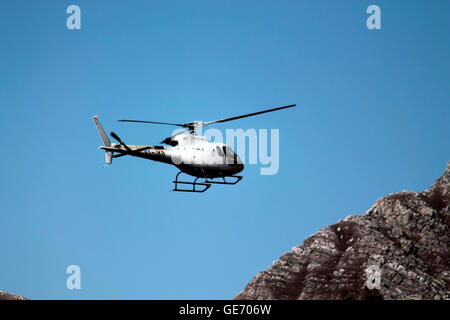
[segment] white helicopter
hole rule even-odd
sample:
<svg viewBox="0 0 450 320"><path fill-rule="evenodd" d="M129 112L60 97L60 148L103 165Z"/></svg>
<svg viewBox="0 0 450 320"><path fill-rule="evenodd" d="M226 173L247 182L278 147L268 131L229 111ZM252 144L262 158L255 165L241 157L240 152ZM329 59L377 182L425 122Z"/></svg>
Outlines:
<svg viewBox="0 0 450 320"><path fill-rule="evenodd" d="M113 131L109 134L119 143L111 143L100 123L97 115L92 118L104 145L98 148L105 150L106 164L112 164L112 159L128 155L165 163L175 165L180 171L173 182L175 185L173 191L194 192L204 192L214 184L236 185L243 177L235 175L244 169L244 165L238 155L228 146L222 143L209 142L207 138L196 133L197 129L216 123L221 123L297 106L293 104L238 116L207 122L195 121L183 124L140 120L117 120L123 122L170 125L186 128L185 130L165 139L161 142L170 146L157 146L127 145ZM197 178L192 182L177 180L182 172ZM193 186L188 189L178 188L179 184ZM216 178L222 178L222 181L212 180ZM235 179L229 182L224 178ZM204 182L197 182L198 179L204 179Z"/></svg>

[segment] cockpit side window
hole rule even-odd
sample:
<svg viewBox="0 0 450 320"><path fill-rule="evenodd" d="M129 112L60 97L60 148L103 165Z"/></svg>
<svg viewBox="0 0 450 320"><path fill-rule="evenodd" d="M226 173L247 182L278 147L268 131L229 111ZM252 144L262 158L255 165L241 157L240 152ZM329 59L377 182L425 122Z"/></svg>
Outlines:
<svg viewBox="0 0 450 320"><path fill-rule="evenodd" d="M218 145L216 148L219 155L219 156L223 157L224 155L223 151L222 150Z"/></svg>
<svg viewBox="0 0 450 320"><path fill-rule="evenodd" d="M226 161L227 164L231 164L236 162L236 156L232 149L228 146L227 147L226 145L222 147L223 151L225 155Z"/></svg>
<svg viewBox="0 0 450 320"><path fill-rule="evenodd" d="M234 154L233 150L229 147L227 146L223 146L222 148L224 153L227 158L233 158Z"/></svg>

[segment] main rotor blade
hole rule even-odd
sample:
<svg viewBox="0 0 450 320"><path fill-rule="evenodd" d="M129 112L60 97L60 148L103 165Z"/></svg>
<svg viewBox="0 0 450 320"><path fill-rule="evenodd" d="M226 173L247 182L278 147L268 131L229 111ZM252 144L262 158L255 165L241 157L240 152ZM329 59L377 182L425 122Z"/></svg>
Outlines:
<svg viewBox="0 0 450 320"><path fill-rule="evenodd" d="M135 120L117 120L120 122L130 122L139 123L156 124L168 125L184 127L186 126L183 124L174 123L160 122L153 121Z"/></svg>
<svg viewBox="0 0 450 320"><path fill-rule="evenodd" d="M295 107L296 105L297 104L294 104L290 105L274 108L261 111L253 113L237 116L223 119L207 122L203 123L202 126L206 126L215 123L220 123L235 120L243 118L257 115L265 113L271 112L288 108Z"/></svg>

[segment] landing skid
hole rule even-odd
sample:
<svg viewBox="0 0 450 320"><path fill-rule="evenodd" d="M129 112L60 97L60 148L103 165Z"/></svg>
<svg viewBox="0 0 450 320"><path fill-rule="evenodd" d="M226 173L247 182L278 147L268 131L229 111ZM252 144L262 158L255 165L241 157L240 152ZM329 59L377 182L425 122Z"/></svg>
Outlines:
<svg viewBox="0 0 450 320"><path fill-rule="evenodd" d="M236 178L236 180L231 182L226 181L225 178L227 177L222 177L223 181L215 181L206 179L205 182L206 183L213 184L217 184L234 185L238 183L238 182L242 180L243 177L241 176L226 176L229 178Z"/></svg>
<svg viewBox="0 0 450 320"><path fill-rule="evenodd" d="M172 182L175 184L173 191L180 192L189 192L202 193L209 189L211 186L211 184L215 184L234 185L241 181L243 177L241 176L227 176L227 178L234 178L237 180L230 182L225 180L226 177L222 177L223 181L219 181L209 180L206 178L202 178L198 177L193 181L195 182L183 181L179 181L178 178L182 171L181 171L176 175L176 179ZM179 184L184 185L192 185L192 189L180 189L178 186ZM205 179L205 181L203 182L197 182L198 179ZM202 187L202 189L196 189L196 185Z"/></svg>

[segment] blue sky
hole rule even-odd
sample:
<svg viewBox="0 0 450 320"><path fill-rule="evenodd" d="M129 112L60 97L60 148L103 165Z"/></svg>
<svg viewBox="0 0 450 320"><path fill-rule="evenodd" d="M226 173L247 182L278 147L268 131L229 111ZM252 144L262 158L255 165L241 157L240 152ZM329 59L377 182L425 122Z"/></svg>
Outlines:
<svg viewBox="0 0 450 320"><path fill-rule="evenodd" d="M228 299L240 292L253 276L322 227L355 213L364 213L379 197L403 190L420 191L429 187L444 169L450 157L450 38L449 1L28 1L0 1L0 126L3 130L0 163L0 231L3 241L0 251L0 289L34 299ZM171 127L120 124L116 119L133 118L172 122L207 121L296 102L297 108L223 124L216 128L278 128L280 132L280 171L275 176L260 176L260 165L246 165L242 182L235 186L215 186L204 194L170 193L177 168L134 158L117 158L110 168L103 168L104 154L96 148L102 144L91 119L96 113L107 131L114 130L129 144L157 144L171 133ZM81 266L82 290L66 290L66 267L73 264ZM66 8L73 3L81 7L82 30L66 29ZM371 4L380 5L382 30L366 29L366 8Z"/></svg>

